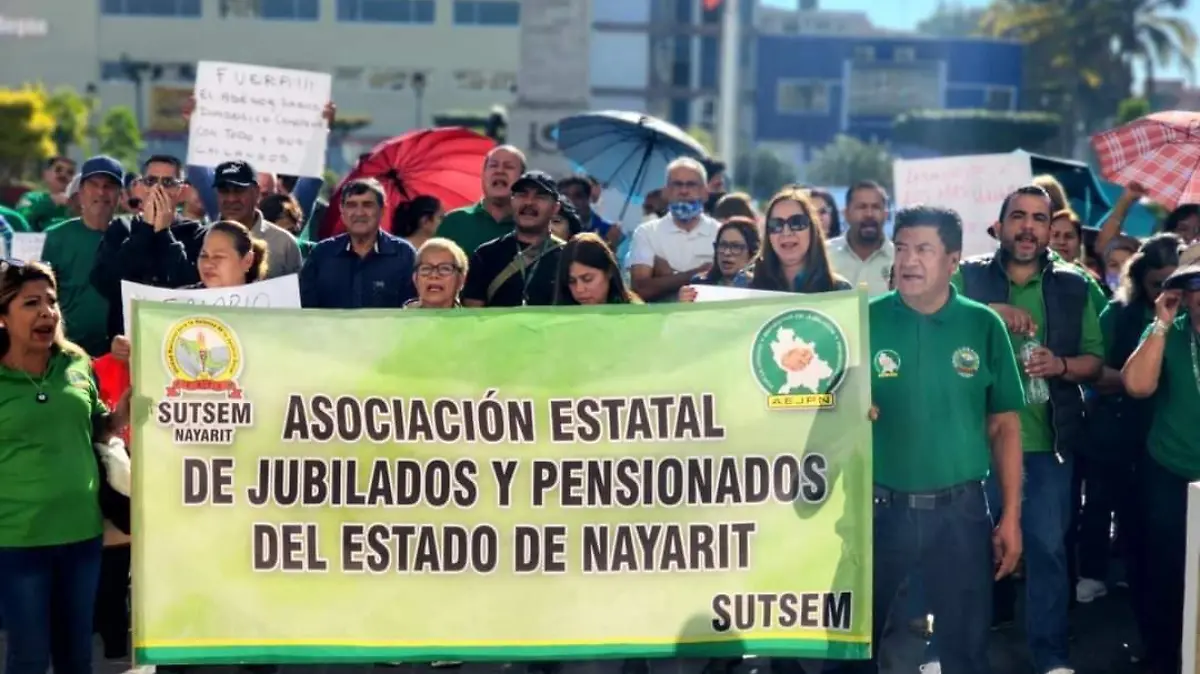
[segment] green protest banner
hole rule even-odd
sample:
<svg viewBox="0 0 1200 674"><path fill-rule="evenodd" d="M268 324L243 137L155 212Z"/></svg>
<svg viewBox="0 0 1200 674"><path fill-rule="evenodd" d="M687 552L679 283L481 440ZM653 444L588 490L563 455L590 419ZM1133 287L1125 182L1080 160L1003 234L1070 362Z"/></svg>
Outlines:
<svg viewBox="0 0 1200 674"><path fill-rule="evenodd" d="M465 661L753 655L849 659L869 656L871 627L871 430L865 294L847 293L688 305L529 308L507 311L264 311L136 302L134 310L134 644L138 663Z"/></svg>

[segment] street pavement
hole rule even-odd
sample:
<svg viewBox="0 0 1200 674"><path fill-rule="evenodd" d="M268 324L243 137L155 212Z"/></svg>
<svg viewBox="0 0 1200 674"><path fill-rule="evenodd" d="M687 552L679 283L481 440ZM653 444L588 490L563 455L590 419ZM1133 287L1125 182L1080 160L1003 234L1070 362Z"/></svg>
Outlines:
<svg viewBox="0 0 1200 674"><path fill-rule="evenodd" d="M1072 660L1078 674L1136 674L1137 667L1131 663L1125 647L1136 635L1126 591L1113 587L1107 597L1074 608L1072 616ZM924 640L903 628L884 641L882 671L886 674L917 674L924 659ZM990 656L993 672L1000 674L1032 674L1020 627L993 632ZM373 668L381 674L431 674L426 666L368 666L334 665L330 666L286 666L281 674L361 674ZM621 674L621 660L600 662L565 663L560 674ZM650 674L701 674L705 661L662 660L652 662ZM153 674L153 667L134 668L129 661L104 661L97 641L95 674ZM461 668L432 670L442 674L525 674L519 667L481 663L465 665ZM768 674L762 660L747 659L735 674ZM236 674L236 667L206 668L205 674ZM4 638L0 633L0 652L4 647Z"/></svg>

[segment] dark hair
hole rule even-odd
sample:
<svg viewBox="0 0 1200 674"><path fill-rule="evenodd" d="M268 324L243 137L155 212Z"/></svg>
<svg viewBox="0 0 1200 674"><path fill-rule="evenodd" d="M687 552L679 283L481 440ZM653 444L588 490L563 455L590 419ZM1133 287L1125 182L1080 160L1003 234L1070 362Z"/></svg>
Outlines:
<svg viewBox="0 0 1200 674"><path fill-rule="evenodd" d="M961 218L955 210L949 208L919 204L901 209L895 214L893 232L894 241L902 229L921 227L934 227L942 244L948 254L962 253L963 228Z"/></svg>
<svg viewBox="0 0 1200 674"><path fill-rule="evenodd" d="M1190 217L1196 216L1200 216L1200 204L1185 204L1179 206L1171 211L1165 219L1162 228L1162 232L1173 232L1177 231L1182 221Z"/></svg>
<svg viewBox="0 0 1200 674"><path fill-rule="evenodd" d="M277 224L281 217L286 214L292 218L301 229L305 224L304 214L296 198L290 194L281 194L277 193L267 195L260 200L259 209L262 213L264 220Z"/></svg>
<svg viewBox="0 0 1200 674"><path fill-rule="evenodd" d="M704 283L710 285L720 284L724 279L719 266L715 262L717 247L725 231L732 229L738 231L745 241L751 262L757 256L761 243L758 227L754 219L741 216L733 216L721 224L714 239L714 263L707 274L702 277Z"/></svg>
<svg viewBox="0 0 1200 674"><path fill-rule="evenodd" d="M711 214L717 221L724 221L733 217L744 217L756 220L757 216L752 204L750 195L743 192L722 194L716 202Z"/></svg>
<svg viewBox="0 0 1200 674"><path fill-rule="evenodd" d="M373 178L362 178L351 181L342 189L341 200L343 204L347 198L354 196L359 196L365 194L373 194L376 198L378 204L382 209L386 204L386 193L381 183L377 180Z"/></svg>
<svg viewBox="0 0 1200 674"><path fill-rule="evenodd" d="M877 191L882 197L884 201L885 207L889 204L889 196L887 190L878 182L871 180L863 180L855 183L847 189L845 197L845 203L849 206L853 199L855 192L867 189Z"/></svg>
<svg viewBox="0 0 1200 674"><path fill-rule="evenodd" d="M50 169L57 163L61 161L66 162L73 166L77 164L73 159L65 155L55 155L48 158L45 162L45 169Z"/></svg>
<svg viewBox="0 0 1200 674"><path fill-rule="evenodd" d="M828 237L833 238L842 236L842 226L838 206L832 194L825 190L819 189L810 189L809 192L812 197L821 199L825 202L830 215L830 223Z"/></svg>
<svg viewBox="0 0 1200 674"><path fill-rule="evenodd" d="M557 187L560 194L565 192L568 188L574 186L583 189L586 194L590 195L592 188L592 184L585 178L581 176L572 175L557 180Z"/></svg>
<svg viewBox="0 0 1200 674"><path fill-rule="evenodd" d="M404 203L398 204L393 212L391 230L394 235L406 238L411 236L419 230L422 220L432 216L442 210L442 204L438 198L428 195L420 195Z"/></svg>
<svg viewBox="0 0 1200 674"><path fill-rule="evenodd" d="M1072 225L1077 236L1082 239L1082 222L1079 216L1070 207L1062 208L1054 212L1051 217L1051 223L1056 220L1061 219L1067 219Z"/></svg>
<svg viewBox="0 0 1200 674"><path fill-rule="evenodd" d="M577 262L585 266L600 270L608 276L609 285L605 304L619 304L642 303L641 299L626 287L614 254L605 241L593 233L587 232L578 235L565 245L560 258L554 296L554 305L578 305L570 291L569 282L571 264Z"/></svg>
<svg viewBox="0 0 1200 674"><path fill-rule="evenodd" d="M564 195L560 194L558 201L560 207L557 215L567 221L569 234L572 238L583 231L582 219L571 201Z"/></svg>
<svg viewBox="0 0 1200 674"><path fill-rule="evenodd" d="M277 180L280 187L290 192L294 191L296 184L298 183L299 177L295 175L279 174L277 176Z"/></svg>
<svg viewBox="0 0 1200 674"><path fill-rule="evenodd" d="M253 253L252 263L245 276L245 283L251 283L265 279L268 265L268 246L264 240L252 237L248 229L240 223L228 220L222 220L215 223L209 228L208 235L214 232L220 232L230 236L240 257Z"/></svg>
<svg viewBox="0 0 1200 674"><path fill-rule="evenodd" d="M642 206L644 214L651 212L660 217L664 216L666 213L666 209L655 209L651 211L648 211L649 204L652 200L657 201L663 199L663 192L661 188L652 190L646 193L643 198L643 202Z"/></svg>
<svg viewBox="0 0 1200 674"><path fill-rule="evenodd" d="M1053 200L1047 191L1039 185L1033 184L1028 184L1010 192L1004 199L1001 206L998 222L1002 224L1006 217L1010 202L1015 198L1021 196L1035 196L1046 200L1049 210L1053 213Z"/></svg>
<svg viewBox="0 0 1200 674"><path fill-rule="evenodd" d="M7 314L12 303L20 293L22 287L27 283L45 281L53 291L57 292L58 284L55 275L49 266L39 262L24 262L0 259L0 314ZM87 357L83 349L66 339L61 319L53 345L60 350L81 357ZM0 327L0 357L6 355L11 345L9 333L6 327Z"/></svg>
<svg viewBox="0 0 1200 674"><path fill-rule="evenodd" d="M828 258L825 235L816 218L816 210L807 190L791 187L778 192L768 204L765 210L765 217L770 219L770 214L780 202L793 201L799 205L811 222L809 247L804 260L803 284L799 289L793 288L792 279L784 278L781 264L768 236L763 237L750 286L756 289L808 293L826 292L834 289L837 279Z"/></svg>
<svg viewBox="0 0 1200 674"><path fill-rule="evenodd" d="M184 176L184 165L180 160L172 155L164 154L154 154L142 163L142 172L146 173L150 165L156 163L167 164L172 166L178 176Z"/></svg>
<svg viewBox="0 0 1200 674"><path fill-rule="evenodd" d="M1139 302L1149 305L1149 299L1145 293L1145 279L1149 272L1169 267L1179 266L1180 256L1186 245L1178 235L1168 232L1153 236L1145 241L1134 255L1129 258L1121 275L1120 283L1115 295L1116 301L1124 305L1128 305Z"/></svg>

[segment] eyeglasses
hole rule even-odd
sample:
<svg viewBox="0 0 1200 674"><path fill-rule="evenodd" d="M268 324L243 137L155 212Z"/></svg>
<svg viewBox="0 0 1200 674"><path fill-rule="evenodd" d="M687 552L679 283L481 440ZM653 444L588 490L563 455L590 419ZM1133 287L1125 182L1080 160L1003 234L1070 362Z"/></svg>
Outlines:
<svg viewBox="0 0 1200 674"><path fill-rule="evenodd" d="M459 273L461 270L458 265L446 263L436 265L424 264L419 265L416 270L418 276L423 277L437 276L438 277L447 277Z"/></svg>
<svg viewBox="0 0 1200 674"><path fill-rule="evenodd" d="M793 232L801 232L810 228L812 224L811 220L805 215L801 214L796 214L785 218L769 218L766 222L766 229L769 234L779 234L783 232L785 228Z"/></svg>
<svg viewBox="0 0 1200 674"><path fill-rule="evenodd" d="M182 184L182 181L175 178L169 177L146 176L142 178L140 182L149 187L161 186L168 189L176 187Z"/></svg>
<svg viewBox="0 0 1200 674"><path fill-rule="evenodd" d="M732 242L722 241L716 243L715 246L716 251L720 253L741 254L747 252L748 248L747 244Z"/></svg>

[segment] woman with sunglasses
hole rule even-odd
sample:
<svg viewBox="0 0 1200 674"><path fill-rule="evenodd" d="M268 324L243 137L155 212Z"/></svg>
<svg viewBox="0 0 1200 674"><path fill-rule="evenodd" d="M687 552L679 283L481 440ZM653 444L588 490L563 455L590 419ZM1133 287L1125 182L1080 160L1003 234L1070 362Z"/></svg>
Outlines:
<svg viewBox="0 0 1200 674"><path fill-rule="evenodd" d="M851 289L851 283L834 273L828 258L825 235L817 216L817 209L806 190L790 187L773 196L766 209L766 236L753 271L750 287L755 289L786 292L815 293Z"/></svg>
<svg viewBox="0 0 1200 674"><path fill-rule="evenodd" d="M462 307L459 298L468 271L468 259L464 251L454 242L446 238L436 237L427 240L417 251L413 277L418 296L405 304L403 308L445 309Z"/></svg>
<svg viewBox="0 0 1200 674"><path fill-rule="evenodd" d="M105 443L128 424L128 396L124 396L112 414L100 400L88 354L64 337L56 278L45 264L0 260L0 610L8 633L5 671L11 674L43 674L51 667L60 674L86 674L92 671L93 615L101 561L103 521L100 499L101 472L93 444Z"/></svg>

